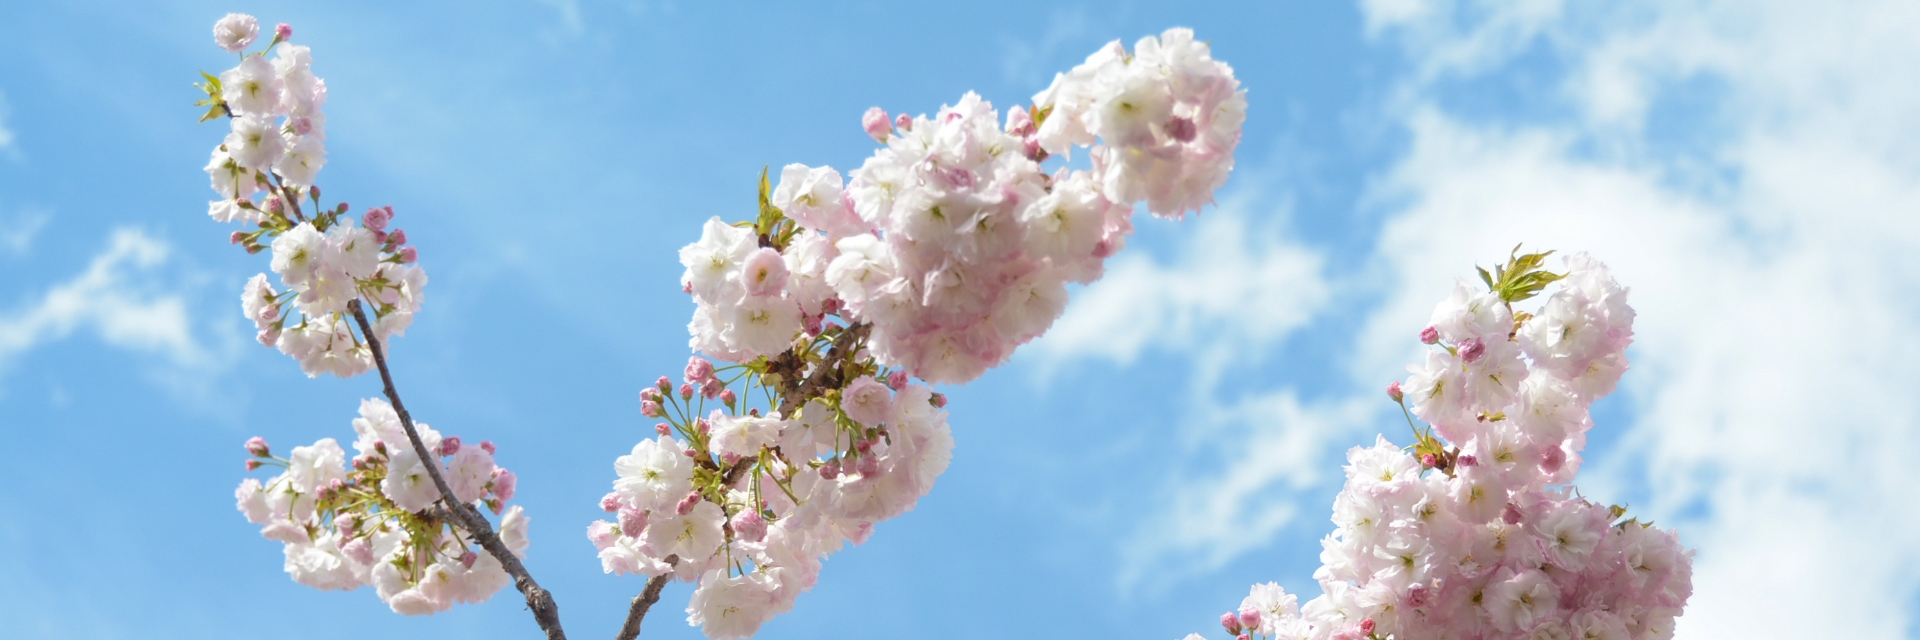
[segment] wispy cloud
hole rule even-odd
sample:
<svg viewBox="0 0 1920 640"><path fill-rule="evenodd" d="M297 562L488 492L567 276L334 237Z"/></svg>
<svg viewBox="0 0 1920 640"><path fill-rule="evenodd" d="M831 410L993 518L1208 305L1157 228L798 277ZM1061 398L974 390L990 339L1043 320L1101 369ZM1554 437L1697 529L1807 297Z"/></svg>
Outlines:
<svg viewBox="0 0 1920 640"><path fill-rule="evenodd" d="M139 276L167 262L171 247L132 228L115 229L106 249L92 259L87 269L67 281L55 284L25 307L0 315L0 372L15 366L24 354L46 343L66 338L81 330L90 330L107 344L164 357L175 366L203 369L214 362L211 353L194 336L185 300L180 295L142 289L145 280Z"/></svg>
<svg viewBox="0 0 1920 640"><path fill-rule="evenodd" d="M20 159L20 151L15 145L16 139L14 131L9 127L9 121L11 116L9 107L4 93L0 93L0 153L16 159Z"/></svg>
<svg viewBox="0 0 1920 640"><path fill-rule="evenodd" d="M1589 495L1631 503L1697 547L1695 595L1680 625L1681 637L1901 637L1913 627L1920 537L1863 533L1920 530L1920 512L1894 508L1912 495L1911 452L1920 449L1920 408L1901 400L1920 385L1920 265L1920 217L1911 214L1920 190L1920 70L1900 63L1920 58L1920 6L1895 1L1838 6L1789 2L1571 5L1372 1L1368 28L1406 51L1411 67L1387 110L1411 138L1406 154L1373 180L1369 202L1391 203L1371 259L1386 296L1361 314L1359 333L1340 355L1361 370L1384 370L1409 359L1409 332L1469 267L1502 256L1514 243L1591 253L1612 264L1640 312L1633 367L1623 385L1628 418L1595 427L1624 435L1609 449L1597 451L1580 483ZM1263 421L1263 428L1223 432L1231 456L1213 472L1175 477L1161 500L1166 512L1128 550L1123 575L1185 561L1215 566L1261 546L1260 538L1236 539L1177 517L1215 518L1270 537L1298 512L1321 524L1327 495L1300 493L1323 479L1278 472L1291 457L1360 443L1378 388L1357 382L1349 394L1305 403L1291 387L1237 399L1200 395L1203 422ZM1565 117L1541 121L1448 107L1460 84L1510 71L1542 47L1563 63L1558 94L1529 96ZM1126 360L1148 349L1180 349L1199 332L1166 329L1177 322L1147 320L1156 329L1094 349L1063 341L1040 349ZM1204 299L1172 296L1140 313L1142 318L1212 317L1212 332L1258 332L1263 314L1214 314ZM1113 272L1152 291L1164 281L1201 282L1191 266L1145 262ZM1098 301L1080 300L1074 311L1100 309Z"/></svg>
<svg viewBox="0 0 1920 640"><path fill-rule="evenodd" d="M27 255L31 250L33 242L49 219L47 214L40 211L29 210L11 214L0 213L0 253L16 257Z"/></svg>

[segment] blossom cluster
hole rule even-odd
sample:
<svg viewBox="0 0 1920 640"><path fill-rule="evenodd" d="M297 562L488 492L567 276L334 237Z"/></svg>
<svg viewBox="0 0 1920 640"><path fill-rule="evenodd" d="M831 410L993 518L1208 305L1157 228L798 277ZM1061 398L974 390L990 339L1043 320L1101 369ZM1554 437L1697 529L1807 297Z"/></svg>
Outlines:
<svg viewBox="0 0 1920 640"><path fill-rule="evenodd" d="M262 536L285 544L285 570L297 583L324 590L352 590L367 584L398 614L423 615L447 610L456 603L484 602L511 580L498 559L474 547L434 506L441 496L426 467L435 464L461 503L484 505L497 514L504 512L499 536L513 554L525 556L528 518L520 506L505 507L516 491L516 475L496 464L492 442L464 446L458 437L444 436L423 423L414 427L431 456L424 460L414 450L393 407L381 399L364 400L352 425L357 434L351 459L333 437L293 449L287 458L276 457L261 437L247 441L249 470L274 466L285 470L265 482L247 477L236 490L237 506L248 521L262 526Z"/></svg>
<svg viewBox="0 0 1920 640"><path fill-rule="evenodd" d="M242 311L256 325L258 341L295 358L310 377L325 373L347 378L365 372L373 365L370 351L344 314L349 301L362 298L375 313L374 334L381 339L404 333L423 299L426 274L414 264L418 256L402 229L388 229L394 215L391 207L370 208L357 222L347 215L347 204L323 208L315 178L326 162L326 82L313 74L310 48L291 43L292 28L281 23L264 51L245 52L259 35L255 17L231 13L214 25L216 45L241 56L237 66L216 76L204 73L207 112L201 121L225 116L232 128L205 168L218 199L210 202L209 214L215 221L243 225L230 239L251 252L272 249L271 267L281 282L277 289L263 272L249 281L242 292Z"/></svg>
<svg viewBox="0 0 1920 640"><path fill-rule="evenodd" d="M717 367L696 355L677 390L666 377L642 394L642 413L662 419L655 438L643 440L613 464L618 478L601 504L616 520L595 522L587 531L607 572L655 576L671 572L678 580L699 582L687 610L689 624L702 626L709 638L748 638L771 616L790 610L799 594L815 585L825 558L848 543L863 544L877 523L909 511L949 464L953 442L941 396L896 370L879 378L864 372L840 390L814 398L788 414L763 412L735 393L733 386L776 404L764 375L744 366Z"/></svg>
<svg viewBox="0 0 1920 640"><path fill-rule="evenodd" d="M1620 520L1626 509L1588 501L1570 484L1579 465L1593 402L1611 392L1625 369L1634 313L1607 267L1583 253L1565 258L1566 273L1544 271L1545 253L1517 256L1493 274L1481 272L1489 291L1477 292L1462 282L1438 308L1419 338L1432 349L1406 382L1389 385L1388 395L1430 425L1414 429L1415 444L1401 449L1380 436L1374 446L1349 450L1345 485L1333 504L1335 531L1323 540L1322 565L1314 575L1325 593L1303 605L1273 582L1255 586L1237 610L1222 615L1224 630L1243 639L1289 640L1466 638L1617 639L1669 638L1691 592L1691 556L1674 533L1634 519ZM1515 312L1512 306L1558 283L1558 288L1536 312Z"/></svg>
<svg viewBox="0 0 1920 640"><path fill-rule="evenodd" d="M677 388L666 378L642 393L642 414L667 420L614 465L619 478L601 506L618 517L588 529L607 571L698 581L688 618L711 638L747 638L816 581L824 558L848 542L863 543L875 524L909 510L947 467L953 444L941 396L918 382L959 384L973 380L1046 331L1065 309L1068 282L1088 283L1102 276L1106 259L1124 247L1136 204L1173 219L1207 205L1230 171L1244 116L1245 96L1231 70L1183 28L1140 40L1131 53L1115 40L1006 118L973 92L930 116L890 115L876 106L863 116L864 131L883 146L846 178L833 168L791 164L781 169L777 188L762 174L757 218L733 224L712 217L698 241L681 249L683 290L695 299L690 347L728 366L694 356ZM1088 169L1042 164L1088 146Z"/></svg>
<svg viewBox="0 0 1920 640"><path fill-rule="evenodd" d="M1231 170L1246 103L1233 72L1185 29L1170 29L1158 37L1142 38L1131 54L1115 40L1035 97L1033 108L1014 106L1003 121L992 105L971 92L933 115L891 117L876 106L862 119L868 134L885 145L846 179L832 167L785 166L770 194L763 177L761 215L755 222L728 225L716 217L706 225L701 240L681 250L684 288L698 303L690 328L692 349L735 363L779 354L834 320L872 325L867 344L878 361L932 383L965 383L1006 360L1017 347L1044 333L1065 309L1068 282L1087 283L1101 277L1106 259L1125 246L1134 206L1144 201L1155 214L1177 218L1208 203ZM1044 160L1090 145L1091 169L1043 168Z"/></svg>

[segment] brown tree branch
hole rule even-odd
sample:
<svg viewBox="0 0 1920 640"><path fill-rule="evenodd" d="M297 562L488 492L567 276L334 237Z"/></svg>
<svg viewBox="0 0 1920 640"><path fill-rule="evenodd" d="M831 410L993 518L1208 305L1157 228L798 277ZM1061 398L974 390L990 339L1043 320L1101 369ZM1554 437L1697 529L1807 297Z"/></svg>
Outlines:
<svg viewBox="0 0 1920 640"><path fill-rule="evenodd" d="M672 576L671 569L661 574L650 578L641 594L633 598L628 616L616 638L620 640L635 640L640 633L642 621L652 605L659 600L662 589ZM664 560L670 567L678 562L678 555L670 555Z"/></svg>
<svg viewBox="0 0 1920 640"><path fill-rule="evenodd" d="M514 578L515 586L523 593L537 623L549 640L565 640L555 603L550 593L538 585L517 557L506 546L483 516L469 505L460 502L439 470L438 456L427 450L397 392L386 361L381 343L375 336L359 301L355 299L348 302L348 309L355 318L370 349L384 385L384 392L398 416L416 454L420 457L441 495L443 515L460 527L501 563L505 571Z"/></svg>

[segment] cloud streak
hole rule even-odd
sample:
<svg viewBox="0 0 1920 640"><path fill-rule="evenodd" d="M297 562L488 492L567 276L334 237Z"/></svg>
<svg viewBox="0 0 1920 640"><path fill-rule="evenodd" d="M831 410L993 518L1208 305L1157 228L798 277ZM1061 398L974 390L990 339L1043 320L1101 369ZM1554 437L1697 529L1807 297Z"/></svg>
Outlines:
<svg viewBox="0 0 1920 640"><path fill-rule="evenodd" d="M92 332L108 345L161 356L179 367L203 368L213 363L210 352L194 338L186 303L181 297L143 289L139 274L166 263L171 247L132 228L115 229L105 250L93 258L85 271L52 287L23 308L0 315L0 372L18 365L25 353L50 342L63 339L85 329Z"/></svg>

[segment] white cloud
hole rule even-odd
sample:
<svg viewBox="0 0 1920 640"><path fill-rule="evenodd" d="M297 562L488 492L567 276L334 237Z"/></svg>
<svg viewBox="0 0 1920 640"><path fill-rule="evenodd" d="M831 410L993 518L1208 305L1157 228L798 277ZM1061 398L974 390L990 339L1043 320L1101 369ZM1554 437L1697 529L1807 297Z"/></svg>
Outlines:
<svg viewBox="0 0 1920 640"><path fill-rule="evenodd" d="M1329 299L1329 286L1321 277L1325 259L1320 253L1282 238L1289 208L1254 189L1242 189L1215 211L1178 223L1141 219L1140 224L1178 224L1185 240L1170 263L1157 260L1140 248L1124 251L1110 261L1105 277L1079 292L1055 327L1028 348L1047 374L1075 359L1094 358L1122 364L1132 364L1148 347L1194 353L1201 387L1207 387L1219 369L1271 350L1282 340L1305 324Z"/></svg>
<svg viewBox="0 0 1920 640"><path fill-rule="evenodd" d="M1412 141L1407 154L1375 180L1369 202L1392 203L1373 254L1386 297L1370 310L1348 354L1354 371L1383 371L1409 359L1409 328L1422 322L1453 280L1523 241L1535 247L1590 251L1613 266L1640 312L1633 367L1624 384L1631 422L1598 425L1625 436L1591 462L1580 483L1588 496L1625 498L1698 549L1694 596L1680 625L1680 637L1900 637L1910 633L1920 581L1920 513L1911 509L1913 451L1920 451L1920 410L1909 399L1920 381L1920 224L1920 81L1920 4L1702 1L1592 4L1366 3L1395 11L1369 17L1370 29L1406 47L1411 71L1390 99ZM1261 455L1304 455L1300 449L1364 444L1341 426L1366 419L1351 403L1375 401L1376 387L1356 382L1350 399L1312 406L1269 404L1271 431L1250 431L1220 448L1248 452L1210 477L1180 477L1165 503L1168 516L1202 515L1268 527L1303 508L1321 523L1325 494L1290 507L1271 498L1313 483L1259 463ZM1530 124L1448 111L1449 82L1505 72L1533 47L1547 47L1566 67L1563 95L1530 96L1573 117ZM1260 542L1224 539L1168 517L1127 550L1130 567L1151 569L1154 556L1217 565ZM1145 349L1181 344L1190 334L1170 330L1108 348L1062 350L1125 359ZM1161 288L1180 268L1150 265L1114 274ZM1206 314L1204 302L1169 300L1161 315ZM1214 331L1254 331L1253 317L1222 315ZM1678 94L1702 89L1713 95L1672 112ZM1676 151L1665 137L1676 128L1701 138ZM1317 440L1292 433L1304 427L1337 432ZM1249 419L1224 409L1206 420ZM1255 398L1291 398L1285 389Z"/></svg>
<svg viewBox="0 0 1920 640"><path fill-rule="evenodd" d="M179 296L143 290L143 275L166 262L171 248L135 229L115 229L107 248L93 259L86 270L69 280L55 285L23 308L0 315L0 371L14 366L22 355L43 344L68 337L82 329L92 329L104 342L119 347L164 356L176 366L202 368L213 362L210 354L194 337L185 301Z"/></svg>
<svg viewBox="0 0 1920 640"><path fill-rule="evenodd" d="M15 146L16 137L13 131L9 128L8 121L10 114L4 93L0 93L0 153L6 153L18 158L19 151Z"/></svg>
<svg viewBox="0 0 1920 640"><path fill-rule="evenodd" d="M15 257L27 255L31 250L35 238L50 218L46 213L38 211L27 211L14 215L0 214L0 254L9 254Z"/></svg>

